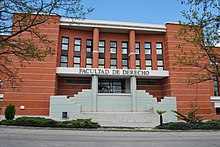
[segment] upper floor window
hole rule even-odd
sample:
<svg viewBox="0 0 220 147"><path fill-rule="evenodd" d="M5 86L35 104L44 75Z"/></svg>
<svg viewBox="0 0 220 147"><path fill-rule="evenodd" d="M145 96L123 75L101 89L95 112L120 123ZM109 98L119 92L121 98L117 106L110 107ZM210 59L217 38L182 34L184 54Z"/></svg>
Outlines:
<svg viewBox="0 0 220 147"><path fill-rule="evenodd" d="M146 42L145 45L145 54L151 54L151 43L150 42Z"/></svg>
<svg viewBox="0 0 220 147"><path fill-rule="evenodd" d="M98 63L99 68L104 68L105 63L105 59L103 58L99 58Z"/></svg>
<svg viewBox="0 0 220 147"><path fill-rule="evenodd" d="M219 96L219 87L218 80L218 76L213 76L214 86L214 96Z"/></svg>
<svg viewBox="0 0 220 147"><path fill-rule="evenodd" d="M128 52L128 43L126 42L122 42L122 54L127 54Z"/></svg>
<svg viewBox="0 0 220 147"><path fill-rule="evenodd" d="M99 41L99 53L105 53L105 41Z"/></svg>
<svg viewBox="0 0 220 147"><path fill-rule="evenodd" d="M81 49L81 39L75 39L74 42L74 51L80 51Z"/></svg>
<svg viewBox="0 0 220 147"><path fill-rule="evenodd" d="M111 41L110 44L110 53L112 54L116 54L117 50L117 42L115 41Z"/></svg>
<svg viewBox="0 0 220 147"><path fill-rule="evenodd" d="M61 59L60 66L63 67L67 67L68 61L68 56L64 55L61 55Z"/></svg>
<svg viewBox="0 0 220 147"><path fill-rule="evenodd" d="M117 67L117 60L115 59L110 59L110 65L111 69L116 69Z"/></svg>
<svg viewBox="0 0 220 147"><path fill-rule="evenodd" d="M148 59L146 61L146 68L147 70L151 70L152 68L152 60Z"/></svg>
<svg viewBox="0 0 220 147"><path fill-rule="evenodd" d="M74 57L74 67L80 67L80 57Z"/></svg>
<svg viewBox="0 0 220 147"><path fill-rule="evenodd" d="M162 44L161 42L157 42L156 45L156 54L158 55L162 55L163 53L163 52L162 49L163 51Z"/></svg>
<svg viewBox="0 0 220 147"><path fill-rule="evenodd" d="M137 60L136 58L136 69L140 69L140 60Z"/></svg>
<svg viewBox="0 0 220 147"><path fill-rule="evenodd" d="M68 50L69 42L69 38L66 37L62 37L62 43L61 50Z"/></svg>
<svg viewBox="0 0 220 147"><path fill-rule="evenodd" d="M128 60L127 59L123 59L122 62L122 69L128 69Z"/></svg>
<svg viewBox="0 0 220 147"><path fill-rule="evenodd" d="M140 54L140 44L141 43L137 42L135 44L135 49L136 49L135 53L138 54Z"/></svg>
<svg viewBox="0 0 220 147"><path fill-rule="evenodd" d="M163 70L163 60L157 60L157 64L158 70Z"/></svg>
<svg viewBox="0 0 220 147"><path fill-rule="evenodd" d="M91 53L92 51L92 40L87 40L86 43L86 52Z"/></svg>
<svg viewBox="0 0 220 147"><path fill-rule="evenodd" d="M88 58L87 56L86 61L86 68L92 68L92 58Z"/></svg>

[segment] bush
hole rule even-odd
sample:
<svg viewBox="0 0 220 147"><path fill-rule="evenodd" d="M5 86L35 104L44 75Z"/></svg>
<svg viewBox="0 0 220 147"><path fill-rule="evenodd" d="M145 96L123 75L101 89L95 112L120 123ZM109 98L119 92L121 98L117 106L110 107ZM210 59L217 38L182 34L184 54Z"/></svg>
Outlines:
<svg viewBox="0 0 220 147"><path fill-rule="evenodd" d="M55 120L39 117L20 117L16 119L15 120L15 125L20 126L28 126L43 127L55 127L57 122Z"/></svg>
<svg viewBox="0 0 220 147"><path fill-rule="evenodd" d="M5 110L5 118L8 120L13 120L14 119L16 110L14 105L10 104L8 105L7 106Z"/></svg>
<svg viewBox="0 0 220 147"><path fill-rule="evenodd" d="M182 130L197 129L220 129L220 120L211 120L209 121L197 123L193 123L177 122L172 122L163 124L163 126L156 126L157 129L161 129L176 130Z"/></svg>
<svg viewBox="0 0 220 147"><path fill-rule="evenodd" d="M60 122L62 121L56 121L51 119L39 117L20 117L14 120L2 120L0 123L2 125L8 125L25 126L43 127L52 127L69 128L100 128L100 125L97 123L91 121L91 119L81 119L66 121Z"/></svg>

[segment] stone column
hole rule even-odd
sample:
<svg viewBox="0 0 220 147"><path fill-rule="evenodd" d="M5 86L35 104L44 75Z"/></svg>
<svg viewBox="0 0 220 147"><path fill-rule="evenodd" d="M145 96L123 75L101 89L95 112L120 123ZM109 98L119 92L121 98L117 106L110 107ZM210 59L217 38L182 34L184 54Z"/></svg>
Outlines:
<svg viewBox="0 0 220 147"><path fill-rule="evenodd" d="M97 111L97 100L98 86L98 76L97 75L93 75L92 78L92 111L95 112Z"/></svg>
<svg viewBox="0 0 220 147"><path fill-rule="evenodd" d="M129 55L128 53L129 57L129 69L136 69L136 61L135 46L135 31L134 30L130 30L129 35Z"/></svg>
<svg viewBox="0 0 220 147"><path fill-rule="evenodd" d="M136 77L132 76L130 79L130 85L131 83L130 89L131 87L131 91L132 101L131 99L132 105L132 112L136 112L137 110L137 105L136 92L136 88L137 90L136 85Z"/></svg>
<svg viewBox="0 0 220 147"><path fill-rule="evenodd" d="M98 68L98 64L99 52L99 29L98 28L94 28L93 31L93 54L92 67L94 68Z"/></svg>

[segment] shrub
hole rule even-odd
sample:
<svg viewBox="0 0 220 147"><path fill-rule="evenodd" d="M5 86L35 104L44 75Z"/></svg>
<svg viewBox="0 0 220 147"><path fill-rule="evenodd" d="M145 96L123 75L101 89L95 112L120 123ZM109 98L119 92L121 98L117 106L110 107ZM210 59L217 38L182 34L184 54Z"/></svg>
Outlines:
<svg viewBox="0 0 220 147"><path fill-rule="evenodd" d="M15 125L20 126L28 126L43 127L55 127L57 122L54 120L46 118L38 117L20 117L16 119L15 120Z"/></svg>
<svg viewBox="0 0 220 147"><path fill-rule="evenodd" d="M8 105L7 106L5 110L5 118L8 120L13 120L14 119L16 110L14 105L10 104Z"/></svg>
<svg viewBox="0 0 220 147"><path fill-rule="evenodd" d="M187 123L183 122L169 122L171 123L166 123L162 125L164 126L156 126L157 129L162 129L177 130L187 130L191 129L191 125Z"/></svg>
<svg viewBox="0 0 220 147"><path fill-rule="evenodd" d="M82 119L66 121L56 121L51 119L39 117L20 117L13 120L2 120L0 123L2 125L8 125L25 126L43 127L52 127L69 128L100 128L100 125L97 123L91 121L91 119Z"/></svg>

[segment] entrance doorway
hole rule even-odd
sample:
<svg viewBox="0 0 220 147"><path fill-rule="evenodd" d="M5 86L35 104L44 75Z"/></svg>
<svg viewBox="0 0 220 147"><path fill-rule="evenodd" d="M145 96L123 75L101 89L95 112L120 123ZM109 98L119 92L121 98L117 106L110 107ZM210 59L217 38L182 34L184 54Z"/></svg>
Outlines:
<svg viewBox="0 0 220 147"><path fill-rule="evenodd" d="M98 92L101 93L125 93L125 80L121 80L109 79L99 79L98 84Z"/></svg>

